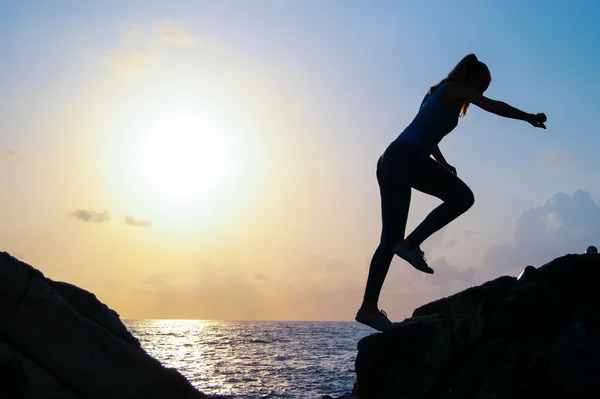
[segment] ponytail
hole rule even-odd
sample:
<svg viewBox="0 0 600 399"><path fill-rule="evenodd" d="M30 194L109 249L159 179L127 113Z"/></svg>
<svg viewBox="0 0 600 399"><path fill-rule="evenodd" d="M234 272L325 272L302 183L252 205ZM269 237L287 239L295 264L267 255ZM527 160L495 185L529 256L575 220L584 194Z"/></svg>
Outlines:
<svg viewBox="0 0 600 399"><path fill-rule="evenodd" d="M441 85L445 83L451 82L468 83L471 76L475 74L479 75L480 74L487 75L488 80L491 81L491 77L489 70L485 64L478 60L475 54L471 53L464 57L459 62L444 79L434 86L430 87L429 93L431 94ZM469 103L465 103L461 108L461 116L465 115L469 105Z"/></svg>
<svg viewBox="0 0 600 399"><path fill-rule="evenodd" d="M447 76L447 77L431 88L430 89L430 93L433 93L437 87L444 83L451 82L457 82L466 83L471 71L475 68L479 61L478 60L475 54L469 54L462 59L452 70Z"/></svg>

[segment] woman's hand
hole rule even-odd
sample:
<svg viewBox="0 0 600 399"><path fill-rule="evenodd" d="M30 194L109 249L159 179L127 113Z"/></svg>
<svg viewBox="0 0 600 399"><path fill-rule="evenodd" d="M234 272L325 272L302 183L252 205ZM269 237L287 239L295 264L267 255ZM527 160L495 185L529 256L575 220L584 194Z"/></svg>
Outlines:
<svg viewBox="0 0 600 399"><path fill-rule="evenodd" d="M528 120L527 121L535 127L538 127L546 129L545 123L547 119L546 115L543 113L540 113L536 114L530 114L530 116Z"/></svg>

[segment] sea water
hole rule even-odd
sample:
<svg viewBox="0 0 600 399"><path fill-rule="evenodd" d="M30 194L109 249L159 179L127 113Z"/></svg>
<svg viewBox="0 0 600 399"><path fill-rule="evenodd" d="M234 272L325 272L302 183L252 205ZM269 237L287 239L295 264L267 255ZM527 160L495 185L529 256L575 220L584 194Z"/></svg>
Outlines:
<svg viewBox="0 0 600 399"><path fill-rule="evenodd" d="M376 331L355 322L251 322L184 320L125 320L125 324L132 334L138 338L146 351L166 366L176 368L191 381L195 387L207 394L218 394L238 398L278 398L319 399L322 395L340 396L350 391L356 379L354 368L358 340Z"/></svg>

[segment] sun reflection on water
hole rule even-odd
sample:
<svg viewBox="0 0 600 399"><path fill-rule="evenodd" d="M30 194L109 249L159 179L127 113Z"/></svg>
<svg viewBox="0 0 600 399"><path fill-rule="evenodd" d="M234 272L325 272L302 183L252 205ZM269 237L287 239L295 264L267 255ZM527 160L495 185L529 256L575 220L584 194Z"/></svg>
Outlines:
<svg viewBox="0 0 600 399"><path fill-rule="evenodd" d="M313 399L325 395L340 396L349 391L355 381L354 364L356 353L356 343L363 337L371 333L369 329L356 323L318 322L241 322L198 320L128 320L124 323L140 341L144 349L168 367L175 367L191 381L197 388L206 393L231 396L238 398L274 397L304 399Z"/></svg>

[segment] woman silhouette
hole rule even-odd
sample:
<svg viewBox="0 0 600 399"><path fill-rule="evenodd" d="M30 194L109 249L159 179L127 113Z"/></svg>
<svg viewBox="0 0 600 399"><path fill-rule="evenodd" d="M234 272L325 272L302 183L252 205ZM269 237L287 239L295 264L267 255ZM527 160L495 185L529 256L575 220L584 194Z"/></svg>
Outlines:
<svg viewBox="0 0 600 399"><path fill-rule="evenodd" d="M545 128L546 117L543 113L529 114L500 101L496 101L483 96L492 79L488 67L473 54L469 54L458 63L445 79L429 89L422 102L419 111L411 123L388 147L378 161L376 174L380 189L382 216L382 231L379 245L371 261L363 302L354 320L381 331L391 328L392 324L384 311L378 309L378 301L381 289L394 254L399 256L420 271L430 274L434 272L427 263L420 246L426 239L469 209L475 203L471 189L456 175L456 169L445 160L438 146L440 141L457 126L459 117L464 117L471 102L486 111L503 117L526 121L535 127ZM405 238L405 233L412 188L440 199L444 202L436 208Z"/></svg>

